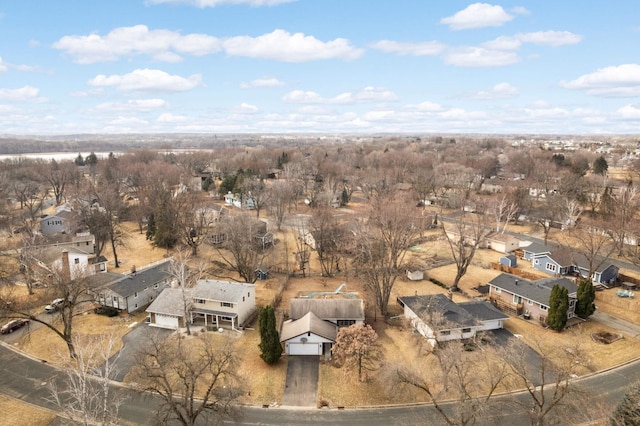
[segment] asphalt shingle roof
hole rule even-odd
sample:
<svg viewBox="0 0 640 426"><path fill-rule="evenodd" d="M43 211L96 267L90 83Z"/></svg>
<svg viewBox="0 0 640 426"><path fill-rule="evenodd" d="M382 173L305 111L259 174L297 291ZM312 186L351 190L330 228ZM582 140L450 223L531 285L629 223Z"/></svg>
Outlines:
<svg viewBox="0 0 640 426"><path fill-rule="evenodd" d="M241 299L243 295L255 289L255 285L251 284L216 280L204 279L206 280L198 280L193 290L193 297L195 298L216 301L238 303Z"/></svg>
<svg viewBox="0 0 640 426"><path fill-rule="evenodd" d="M337 327L333 324L323 320L317 316L312 312L310 311L301 318L283 323L282 331L280 341L285 341L303 334L310 332L335 342L337 335Z"/></svg>
<svg viewBox="0 0 640 426"><path fill-rule="evenodd" d="M489 285L502 289L508 292L536 302L548 306L552 288L557 284L568 289L569 296L577 292L577 286L572 280L565 278L547 278L534 281L533 282L514 275L503 273L489 281Z"/></svg>
<svg viewBox="0 0 640 426"><path fill-rule="evenodd" d="M444 320L449 324L460 326L468 326L475 325L477 322L474 317L466 309L452 301L446 296L442 294L437 294L433 295L425 295L401 297L400 301L410 308L419 318L424 318L435 312L441 314Z"/></svg>
<svg viewBox="0 0 640 426"><path fill-rule="evenodd" d="M124 297L126 297L137 292L139 292L152 285L162 282L170 277L169 266L169 260L149 268L137 271L135 274L130 274L106 286L110 289L110 290Z"/></svg>
<svg viewBox="0 0 640 426"><path fill-rule="evenodd" d="M462 308L479 321L486 321L502 319L508 319L509 317L489 303L485 301L472 301L470 302L464 302L457 304Z"/></svg>
<svg viewBox="0 0 640 426"><path fill-rule="evenodd" d="M150 312L181 317L185 315L184 310L183 296L181 288L165 288L151 304L146 310L146 312ZM187 299L190 299L190 289L185 289Z"/></svg>
<svg viewBox="0 0 640 426"><path fill-rule="evenodd" d="M362 299L319 299L295 298L290 301L289 317L295 320L301 318L309 312L313 312L318 317L322 319L345 319L364 320L364 305Z"/></svg>

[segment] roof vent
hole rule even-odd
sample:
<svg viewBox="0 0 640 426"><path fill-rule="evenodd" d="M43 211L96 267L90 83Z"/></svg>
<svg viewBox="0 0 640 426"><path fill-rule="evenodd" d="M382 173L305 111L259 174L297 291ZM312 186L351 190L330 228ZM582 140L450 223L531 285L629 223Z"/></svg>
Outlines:
<svg viewBox="0 0 640 426"><path fill-rule="evenodd" d="M518 279L515 279L515 284L517 287L518 283Z"/></svg>

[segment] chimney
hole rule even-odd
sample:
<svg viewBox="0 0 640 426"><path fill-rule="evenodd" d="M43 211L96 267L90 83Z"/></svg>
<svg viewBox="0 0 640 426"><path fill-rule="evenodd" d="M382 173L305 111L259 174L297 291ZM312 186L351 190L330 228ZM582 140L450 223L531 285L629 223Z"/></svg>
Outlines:
<svg viewBox="0 0 640 426"><path fill-rule="evenodd" d="M70 281L72 280L71 273L69 259L69 253L67 250L63 250L61 255L62 265L62 276L66 279Z"/></svg>
<svg viewBox="0 0 640 426"><path fill-rule="evenodd" d="M518 279L515 279L515 284L517 287L518 283Z"/></svg>

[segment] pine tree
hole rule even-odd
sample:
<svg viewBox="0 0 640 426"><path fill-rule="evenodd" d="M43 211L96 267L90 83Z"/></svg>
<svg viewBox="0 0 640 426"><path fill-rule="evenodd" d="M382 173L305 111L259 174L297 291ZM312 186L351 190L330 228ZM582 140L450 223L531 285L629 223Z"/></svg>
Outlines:
<svg viewBox="0 0 640 426"><path fill-rule="evenodd" d="M611 419L611 425L615 426L632 425L636 425L640 424L640 382L637 382L628 390L623 399L615 409L612 414Z"/></svg>
<svg viewBox="0 0 640 426"><path fill-rule="evenodd" d="M151 213L148 218L147 224L146 239L149 240L153 240L156 229L155 217L154 213Z"/></svg>
<svg viewBox="0 0 640 426"><path fill-rule="evenodd" d="M259 345L261 352L261 358L268 364L274 364L278 362L282 353L282 347L279 340L279 335L276 326L275 312L271 305L267 305L266 307L260 309L259 314L259 328L261 341Z"/></svg>
<svg viewBox="0 0 640 426"><path fill-rule="evenodd" d="M558 332L563 330L567 322L567 311L569 306L568 291L565 287L560 286L556 284L553 288L550 295L547 324L550 328Z"/></svg>
<svg viewBox="0 0 640 426"><path fill-rule="evenodd" d="M608 168L608 164L604 156L599 156L594 162L592 166L592 170L594 174L598 174L603 175L607 172Z"/></svg>
<svg viewBox="0 0 640 426"><path fill-rule="evenodd" d="M576 305L575 310L576 315L584 319L588 318L591 315L595 312L595 307L594 303L595 299L595 290L591 281L587 279L581 281L578 287L577 294L577 301Z"/></svg>

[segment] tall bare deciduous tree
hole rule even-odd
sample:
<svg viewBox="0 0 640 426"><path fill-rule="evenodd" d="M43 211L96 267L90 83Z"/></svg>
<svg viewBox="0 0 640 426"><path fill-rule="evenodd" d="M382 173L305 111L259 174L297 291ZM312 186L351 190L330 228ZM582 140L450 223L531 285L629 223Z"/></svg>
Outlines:
<svg viewBox="0 0 640 426"><path fill-rule="evenodd" d="M256 269L260 267L267 253L258 242L255 237L258 230L261 224L252 217L245 213L237 215L224 217L219 224L219 232L225 235L226 239L221 247L217 247L218 253L225 263L243 279L246 283L252 283L256 281L255 273Z"/></svg>
<svg viewBox="0 0 640 426"><path fill-rule="evenodd" d="M397 278L404 270L404 260L407 252L423 229L422 218L411 215L411 209L407 209L407 204L402 200L394 200L389 197L376 197L372 202L371 208L367 219L356 232L355 239L355 255L354 262L357 272L362 278L367 289L373 293L377 307L381 314L386 317L390 295Z"/></svg>
<svg viewBox="0 0 640 426"><path fill-rule="evenodd" d="M347 237L344 226L339 223L332 213L332 209L325 206L314 210L309 222L310 231L313 237L315 245L315 250L317 254L323 276L328 277L333 276L337 270L339 270L342 259L342 248Z"/></svg>
<svg viewBox="0 0 640 426"><path fill-rule="evenodd" d="M190 291L196 284L198 280L204 276L205 270L205 266L202 262L196 263L192 262L191 254L178 249L173 255L170 261L168 269L169 273L181 292L181 299L187 333L187 335L191 335L190 315L193 304L193 298Z"/></svg>
<svg viewBox="0 0 640 426"><path fill-rule="evenodd" d="M73 330L73 326L75 317L82 314L78 308L88 290L87 280L88 272L76 270L76 277L72 279L69 270L63 267L52 269L47 291L42 293L42 298L23 300L11 292L3 293L0 297L0 317L10 319L20 318L39 323L46 327L66 342L71 359L76 357L76 351ZM39 307L45 302L50 301L59 297L63 302L58 308L57 318L53 321L49 318L39 318Z"/></svg>
<svg viewBox="0 0 640 426"><path fill-rule="evenodd" d="M461 279L466 273L468 268L471 264L477 250L485 241L486 238L491 231L484 223L481 215L471 214L464 214L464 212L458 216L450 223L444 226L444 234L448 244L454 261L456 266L456 275L450 290L454 291L458 291L458 285Z"/></svg>
<svg viewBox="0 0 640 426"><path fill-rule="evenodd" d="M73 338L77 350L75 358L64 360L61 355L62 386L59 387L54 380L49 383L52 399L71 423L80 422L84 425L118 425L118 412L123 400L111 383L118 373L118 355L112 358L113 353L115 352L119 337L111 335L98 335L82 339L75 336Z"/></svg>
<svg viewBox="0 0 640 426"><path fill-rule="evenodd" d="M394 372L396 377L389 382L417 389L427 397L447 425L471 425L489 415L493 407L493 399L507 375L507 366L497 355L491 344L479 343L475 351L468 352L461 341L452 341L437 347L418 363L398 367ZM446 408L447 402L455 402L452 409Z"/></svg>
<svg viewBox="0 0 640 426"><path fill-rule="evenodd" d="M156 420L161 424L178 424L189 426L197 424L220 425L235 415L233 403L241 394L236 372L239 364L237 353L231 338L207 333L195 337L164 340L154 336L147 345L136 354L136 364L131 373L140 390L157 395L163 401L158 410Z"/></svg>
<svg viewBox="0 0 640 426"><path fill-rule="evenodd" d="M268 188L269 194L269 205L271 213L275 219L275 221L278 231L280 231L289 207L293 202L296 196L295 189L293 185L289 182L283 181L277 181Z"/></svg>

